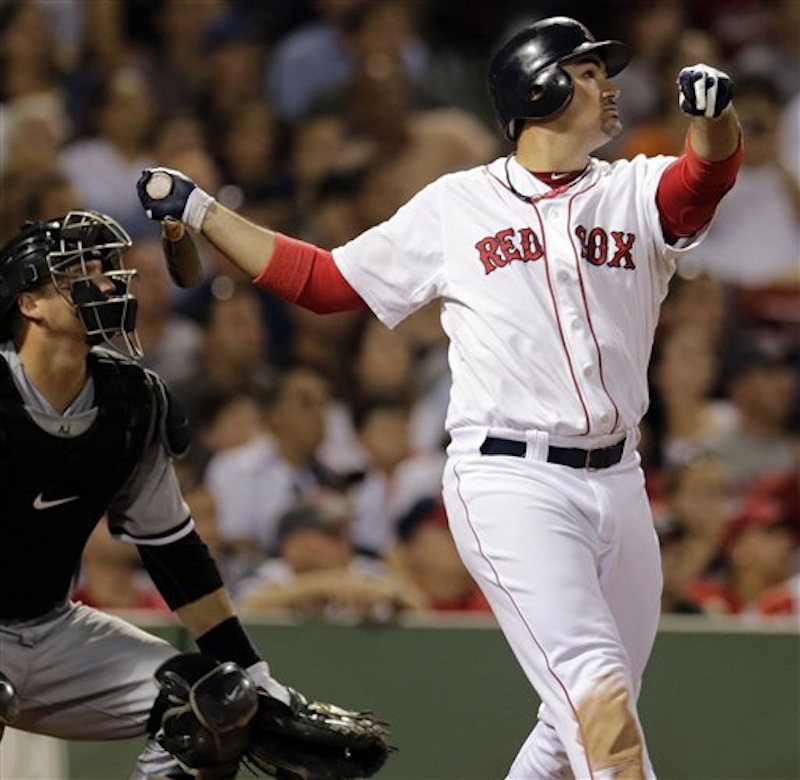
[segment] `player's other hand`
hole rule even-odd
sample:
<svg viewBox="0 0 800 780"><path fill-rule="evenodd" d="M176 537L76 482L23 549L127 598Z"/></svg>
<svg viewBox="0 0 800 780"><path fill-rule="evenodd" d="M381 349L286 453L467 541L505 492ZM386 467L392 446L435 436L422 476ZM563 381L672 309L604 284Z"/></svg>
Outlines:
<svg viewBox="0 0 800 780"><path fill-rule="evenodd" d="M677 81L679 88L679 102L680 108L685 114L695 117L717 118L730 103L733 96L733 80L724 72L703 63L684 68L680 71Z"/></svg>
<svg viewBox="0 0 800 780"><path fill-rule="evenodd" d="M171 218L183 222L195 230L199 230L206 212L214 199L197 186L193 180L176 170L158 167L145 169L137 182L136 188L139 199L148 217L153 220L160 221Z"/></svg>

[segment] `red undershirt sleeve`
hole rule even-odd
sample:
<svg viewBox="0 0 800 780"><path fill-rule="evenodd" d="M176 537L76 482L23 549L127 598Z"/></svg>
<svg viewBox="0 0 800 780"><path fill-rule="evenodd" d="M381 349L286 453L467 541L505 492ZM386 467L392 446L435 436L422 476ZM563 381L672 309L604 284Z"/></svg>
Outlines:
<svg viewBox="0 0 800 780"><path fill-rule="evenodd" d="M741 138L735 152L727 159L720 161L709 161L699 156L692 148L687 135L684 154L668 166L662 175L656 194L656 202L665 239L672 242L681 237L692 236L709 223L719 203L734 184L743 156L743 142Z"/></svg>
<svg viewBox="0 0 800 780"><path fill-rule="evenodd" d="M276 232L275 246L272 258L263 271L253 280L256 285L279 298L321 314L366 308L366 304L345 279L336 265L331 253L313 245Z"/></svg>

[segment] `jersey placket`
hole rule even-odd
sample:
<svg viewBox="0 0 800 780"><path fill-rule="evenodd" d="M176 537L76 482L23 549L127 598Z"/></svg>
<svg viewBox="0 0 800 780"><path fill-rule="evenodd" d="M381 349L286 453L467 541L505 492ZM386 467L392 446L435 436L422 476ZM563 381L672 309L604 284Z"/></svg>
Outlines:
<svg viewBox="0 0 800 780"><path fill-rule="evenodd" d="M571 229L567 197L562 197L538 203L534 206L539 210L547 237L549 274L562 337L575 381L576 388L587 414L587 435L605 434L611 432L615 417L614 407L602 383L599 352L593 337L578 267L581 261L571 240Z"/></svg>

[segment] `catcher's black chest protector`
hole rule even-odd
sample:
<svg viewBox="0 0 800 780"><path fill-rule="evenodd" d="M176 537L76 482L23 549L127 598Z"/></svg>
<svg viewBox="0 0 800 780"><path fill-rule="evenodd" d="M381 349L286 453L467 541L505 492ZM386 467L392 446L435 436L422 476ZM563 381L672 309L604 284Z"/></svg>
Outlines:
<svg viewBox="0 0 800 780"><path fill-rule="evenodd" d="M145 371L133 362L94 350L89 356L89 370L95 382L96 417L86 429L74 436L70 429L76 422L66 416L60 430L46 431L27 413L6 361L0 357L0 533L0 618L30 618L48 612L68 595L86 540L114 497L126 482L143 452L154 426L156 401Z"/></svg>

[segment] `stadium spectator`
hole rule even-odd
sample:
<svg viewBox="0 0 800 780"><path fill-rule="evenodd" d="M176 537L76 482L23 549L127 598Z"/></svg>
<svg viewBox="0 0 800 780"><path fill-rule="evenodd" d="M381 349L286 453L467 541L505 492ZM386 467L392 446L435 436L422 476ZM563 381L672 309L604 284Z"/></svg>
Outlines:
<svg viewBox="0 0 800 780"><path fill-rule="evenodd" d="M400 520L419 499L436 493L440 488L444 463L443 453L416 453L412 451L410 439L410 408L408 399L401 395L384 395L368 396L355 402L353 414L355 430L366 457L364 471L352 476L349 491L354 510L351 533L354 543L359 550L377 556L385 554L396 540Z"/></svg>
<svg viewBox="0 0 800 780"><path fill-rule="evenodd" d="M43 4L30 0L12 0L1 5L0 12L0 83L0 99L6 110L27 100L49 95L58 105L63 99L61 88L62 64L51 21Z"/></svg>
<svg viewBox="0 0 800 780"><path fill-rule="evenodd" d="M734 60L736 71L742 75L753 74L763 74L776 79L784 97L789 97L800 93L800 4L793 0L773 0L763 4L764 15L764 32L761 39L744 46L737 54Z"/></svg>
<svg viewBox="0 0 800 780"><path fill-rule="evenodd" d="M200 346L190 372L172 386L173 393L186 408L193 430L204 423L200 415L200 403L209 390L250 390L255 383L268 380L273 371L267 359L269 336L262 314L259 296L253 286L243 281L235 281L228 277L216 277L209 287L211 293L200 316Z"/></svg>
<svg viewBox="0 0 800 780"><path fill-rule="evenodd" d="M677 585L680 579L678 570L682 563L682 543L684 536L683 528L667 518L656 525L659 542L662 573L664 583L661 596L661 614L696 614L700 612L699 608L686 600Z"/></svg>
<svg viewBox="0 0 800 780"><path fill-rule="evenodd" d="M717 347L711 336L692 322L678 322L661 337L655 349L650 371L651 383L651 404L647 416L647 422L656 438L658 462L664 466L682 463L706 449L710 440L727 432L733 428L736 416L731 403L713 397L719 370L719 359Z"/></svg>
<svg viewBox="0 0 800 780"><path fill-rule="evenodd" d="M319 459L319 449L324 437L329 406L329 391L324 379L310 368L295 367L286 370L262 387L259 399L263 423L262 433L250 443L215 454L208 464L205 479L216 503L221 537L224 543L233 547L245 563L256 564L275 551L278 517L299 498L309 499L322 489L340 486L340 479Z"/></svg>
<svg viewBox="0 0 800 780"><path fill-rule="evenodd" d="M289 175L291 179L293 204L297 212L295 216L301 233L308 232L316 221L315 211L319 201L324 202L331 193L352 194L358 183L358 178L345 175L356 166L358 158L351 150L344 118L335 111L315 110L306 113L294 126L289 141ZM359 231L350 219L345 219L341 230L348 234L347 239L354 237Z"/></svg>
<svg viewBox="0 0 800 780"><path fill-rule="evenodd" d="M452 380L448 358L449 341L442 327L437 304L427 304L399 325L397 331L409 346L413 359L414 390L416 399L410 424L411 447L415 452L436 452L445 449L448 437L443 433Z"/></svg>
<svg viewBox="0 0 800 780"><path fill-rule="evenodd" d="M186 458L188 464L201 478L211 458L220 452L242 446L256 439L263 434L263 423L257 397L257 380L253 385L225 388L211 386L200 388L194 399L193 412L195 416L194 421L190 423L193 429L193 440Z"/></svg>
<svg viewBox="0 0 800 780"><path fill-rule="evenodd" d="M64 90L61 85L63 73L57 57L57 46L45 11L40 4L29 0L17 0L0 5L0 187L4 196L0 199L0 230L8 238L29 215L25 211L26 201L35 181L58 170L60 152L71 131Z"/></svg>
<svg viewBox="0 0 800 780"><path fill-rule="evenodd" d="M363 317L354 329L352 341L347 351L349 355L346 400L351 406L364 399L385 395L404 396L410 405L410 446L413 451L435 453L441 450L442 430L429 427L443 418L443 405L449 396L448 368L443 372L441 362L443 358L437 311L434 305L418 312L399 328L393 332L370 314Z"/></svg>
<svg viewBox="0 0 800 780"><path fill-rule="evenodd" d="M297 121L325 91L342 83L351 75L354 65L349 39L353 28L358 28L365 16L375 12L375 7L387 5L392 13L392 6L402 8L402 2L393 0L314 0L319 18L294 31L278 43L272 56L267 79L267 90L280 116L291 123ZM396 16L392 19L393 38L399 40L405 69L413 78L423 78L427 59L426 48L410 26L411 18L407 15L403 23L401 10L401 25Z"/></svg>
<svg viewBox="0 0 800 780"><path fill-rule="evenodd" d="M666 471L664 516L658 519L657 528L662 544L662 558L667 564L664 568L664 584L662 602L664 608L687 612L685 590L689 583L713 574L720 568L724 535L734 516L737 498L736 489L721 460L713 455L699 455L689 461Z"/></svg>
<svg viewBox="0 0 800 780"><path fill-rule="evenodd" d="M742 341L731 352L724 389L737 414L737 420L731 428L709 438L709 448L721 458L734 481L743 488L758 478L787 471L795 465L794 446L790 429L791 414L797 397L797 374L787 350L781 345L762 338L755 337Z"/></svg>
<svg viewBox="0 0 800 780"><path fill-rule="evenodd" d="M85 206L91 209L101 209L119 221L134 238L158 235L138 205L134 186L142 168L155 164L150 138L157 119L157 108L153 101L150 86L141 68L125 65L106 72L94 90L94 110L87 119L88 127L61 151L61 168L76 188Z"/></svg>
<svg viewBox="0 0 800 780"><path fill-rule="evenodd" d="M796 573L785 581L764 591L755 603L754 609L757 614L768 617L800 619L800 573Z"/></svg>
<svg viewBox="0 0 800 780"><path fill-rule="evenodd" d="M38 177L31 177L30 185L24 205L24 215L26 219L39 220L47 219L56 214L65 214L72 210L80 210L83 206L79 195L68 178L55 169Z"/></svg>
<svg viewBox="0 0 800 780"><path fill-rule="evenodd" d="M220 173L214 169L205 173L201 170L197 171L197 164L192 165L191 154L195 153L199 154L208 153L208 147L205 136L205 127L198 117L189 111L181 111L173 107L164 113L154 133L153 144L153 154L160 164L170 168L177 164L193 168L198 176L215 192L219 186L217 179Z"/></svg>
<svg viewBox="0 0 800 780"><path fill-rule="evenodd" d="M398 578L407 580L422 596L425 609L436 613L449 612L469 612L491 614L489 606L478 587L462 563L449 530L446 513L440 500L427 497L416 502L400 520L398 526L398 540L387 556L390 568Z"/></svg>
<svg viewBox="0 0 800 780"><path fill-rule="evenodd" d="M266 54L265 44L257 28L251 24L245 14L232 3L228 3L210 20L203 34L203 51L205 62L205 79L196 107L210 132L217 133L230 121L241 107L262 96L262 76Z"/></svg>
<svg viewBox="0 0 800 780"><path fill-rule="evenodd" d="M662 306L659 324L660 338L672 328L683 326L695 327L710 340L715 351L719 350L720 345L725 336L730 333L731 303L728 289L718 280L706 274L695 276L686 276L680 273L680 268L671 281L669 293Z"/></svg>
<svg viewBox="0 0 800 780"><path fill-rule="evenodd" d="M158 78L153 79L153 92L162 111L194 113L200 119L204 118L197 108L207 77L209 62L205 49L207 31L212 22L225 8L227 0L162 0L154 5L152 22L156 35L148 61L148 72L158 74Z"/></svg>
<svg viewBox="0 0 800 780"><path fill-rule="evenodd" d="M243 203L256 204L282 195L287 198L289 189L285 175L278 168L278 129L270 105L259 97L247 99L232 108L222 121L214 147L226 187L237 187Z"/></svg>
<svg viewBox="0 0 800 780"><path fill-rule="evenodd" d="M779 503L754 495L749 501L745 501L742 510L726 531L724 543L724 565L717 575L690 582L685 591L686 599L707 614L757 614L759 600L774 594L773 588L785 584L793 574L793 552L797 537L797 519L788 517Z"/></svg>
<svg viewBox="0 0 800 780"><path fill-rule="evenodd" d="M782 111L780 132L781 144L781 157L790 167L796 180L800 181L800 155L798 151L800 147L800 91L791 100L787 102Z"/></svg>
<svg viewBox="0 0 800 780"><path fill-rule="evenodd" d="M345 504L329 497L313 503L299 503L287 509L278 521L276 535L277 555L264 562L253 575L242 583L239 598L242 609L252 613L290 612L300 616L349 622L384 621L392 618L397 612L421 607L421 602L415 590L388 575L382 563L376 559L359 556L353 547L348 527L350 517Z"/></svg>

